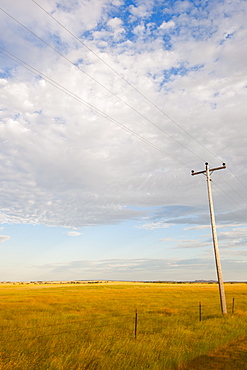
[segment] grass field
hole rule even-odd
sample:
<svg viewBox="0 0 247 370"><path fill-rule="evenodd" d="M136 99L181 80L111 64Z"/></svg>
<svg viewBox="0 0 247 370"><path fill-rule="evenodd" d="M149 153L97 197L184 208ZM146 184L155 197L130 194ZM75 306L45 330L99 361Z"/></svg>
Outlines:
<svg viewBox="0 0 247 370"><path fill-rule="evenodd" d="M247 335L247 283L225 284L225 288L229 314L222 316L220 309L218 289L217 284L127 283L84 283L75 284L70 283L56 284L19 284L0 284L0 315L1 319L0 354L0 369L58 370L79 369L130 369L203 369L202 363L206 358L217 361L217 350L231 347L231 343L239 343L245 348L244 339ZM225 350L225 363L232 360L232 352ZM199 321L198 301L202 301L202 321ZM136 339L134 330L136 310L138 310ZM231 314L233 297L235 302L235 313ZM211 367L206 365L207 370Z"/></svg>

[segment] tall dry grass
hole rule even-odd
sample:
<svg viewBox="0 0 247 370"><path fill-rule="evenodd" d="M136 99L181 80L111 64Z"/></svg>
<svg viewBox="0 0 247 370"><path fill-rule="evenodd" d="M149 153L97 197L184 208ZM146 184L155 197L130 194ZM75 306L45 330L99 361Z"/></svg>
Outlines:
<svg viewBox="0 0 247 370"><path fill-rule="evenodd" d="M222 316L220 310L218 288L216 284L193 284L104 283L96 284L0 284L0 326L1 330L0 341L0 369L54 370L81 369L131 369L173 369L198 356L218 348L232 340L246 335L247 323L247 284L226 284L225 289L230 313L232 298L235 298L235 315ZM134 337L135 309L138 310L137 338ZM202 301L202 321L199 322L198 302Z"/></svg>

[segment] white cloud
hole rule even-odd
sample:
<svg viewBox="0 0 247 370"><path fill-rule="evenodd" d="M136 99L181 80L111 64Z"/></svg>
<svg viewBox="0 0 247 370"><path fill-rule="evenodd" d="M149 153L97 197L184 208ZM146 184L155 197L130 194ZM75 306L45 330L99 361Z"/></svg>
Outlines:
<svg viewBox="0 0 247 370"><path fill-rule="evenodd" d="M124 5L124 0L113 0L112 3L114 6L119 6Z"/></svg>
<svg viewBox="0 0 247 370"><path fill-rule="evenodd" d="M128 259L90 260L73 261L66 263L40 265L31 267L33 270L38 269L49 272L49 276L55 280L68 277L67 279L108 280L110 275L112 280L151 280L185 280L183 277L187 276L186 280L210 279L216 279L215 266L213 258L183 259ZM242 281L246 279L245 271L246 267L242 260L235 260L227 259L221 262L225 272L224 276L225 280L236 280ZM234 268L236 272L233 274Z"/></svg>
<svg viewBox="0 0 247 370"><path fill-rule="evenodd" d="M149 6L147 4L143 4L139 6L130 5L129 8L130 13L135 17L142 18L147 17L151 14L149 12Z"/></svg>
<svg viewBox="0 0 247 370"><path fill-rule="evenodd" d="M117 29L122 26L122 20L120 18L116 17L111 19L107 22L107 25L114 29Z"/></svg>
<svg viewBox="0 0 247 370"><path fill-rule="evenodd" d="M10 239L10 236L0 235L0 243Z"/></svg>
<svg viewBox="0 0 247 370"><path fill-rule="evenodd" d="M72 231L68 232L68 235L71 236L79 236L83 234L79 233L81 232Z"/></svg>
<svg viewBox="0 0 247 370"><path fill-rule="evenodd" d="M184 230L198 230L207 229L211 229L211 224L207 224L209 225L198 225L190 227L185 227ZM233 224L221 224L223 225L219 225L218 224L217 229L224 228L230 228L238 226L239 225ZM240 224L239 226L241 226Z"/></svg>
<svg viewBox="0 0 247 370"><path fill-rule="evenodd" d="M125 18L118 13L113 17L109 1L91 1L65 2L45 1L44 6L67 27L77 34L98 55L172 118L197 140L194 140L149 103L100 61L36 6L29 11L27 0L21 6L12 1L7 3L7 10L65 54L107 89L102 87L14 23L6 15L1 14L1 32L3 45L72 92L128 127L183 163L174 161L168 156L155 150L106 119L55 88L41 78L36 77L2 56L0 129L2 166L0 170L3 200L2 204L3 222L36 223L74 227L116 223L150 214L148 207L171 206L177 205L191 206L190 213L182 217L170 215L168 211L157 220L148 222L142 227L148 229L165 228L171 223L205 224L208 214L205 181L190 176L190 167L196 170L203 169L206 159L213 165L219 165L221 158L245 182L247 174L245 162L246 152L246 117L245 113L246 87L244 83L246 74L246 2L240 1L234 9L232 4L227 5L227 18L222 11L224 4L220 2L209 5L201 17L195 8L192 13L185 13L192 4L188 2L175 3L181 15L174 13L172 20L163 23L156 29L148 26L154 3L149 1L128 8L137 21L127 29ZM237 204L233 206L221 197L222 192L214 193L216 208L219 215L217 219L228 224L234 222L245 223L245 216L237 209L240 204L244 215L247 210L245 205L234 191L225 184L224 178L245 198L245 190L229 170L222 174L215 174L213 179ZM164 30L172 29L174 33L169 33L171 48L167 51L160 28ZM142 114L138 114L109 93L109 89ZM150 121L161 128L154 127ZM121 35L126 38L119 41Z"/></svg>
<svg viewBox="0 0 247 370"><path fill-rule="evenodd" d="M175 22L173 21L169 21L167 22L165 21L161 24L160 29L163 30L167 30L172 28L175 27Z"/></svg>
<svg viewBox="0 0 247 370"><path fill-rule="evenodd" d="M170 225L164 222L154 222L150 223L144 224L140 226L137 227L139 228L149 230L153 230L157 229L168 228L169 226Z"/></svg>
<svg viewBox="0 0 247 370"><path fill-rule="evenodd" d="M113 38L116 40L120 38L125 32L125 30L122 26L123 23L121 19L117 17L111 19L107 22L107 26L110 27L113 32ZM111 36L110 34L109 36Z"/></svg>
<svg viewBox="0 0 247 370"><path fill-rule="evenodd" d="M230 256L245 257L246 251L241 248L246 248L247 243L247 239L246 234L247 228L242 226L240 227L236 227L233 225L221 225L216 229L226 228L229 230L225 231L217 231L217 237L220 249L223 257L225 258ZM186 239L182 240L176 242L176 246L171 249L189 249L194 248L199 251L203 248L213 247L213 242L212 238L211 233L204 235L200 235L200 237L190 239ZM190 231L190 228L186 229ZM200 227L197 229L201 229Z"/></svg>

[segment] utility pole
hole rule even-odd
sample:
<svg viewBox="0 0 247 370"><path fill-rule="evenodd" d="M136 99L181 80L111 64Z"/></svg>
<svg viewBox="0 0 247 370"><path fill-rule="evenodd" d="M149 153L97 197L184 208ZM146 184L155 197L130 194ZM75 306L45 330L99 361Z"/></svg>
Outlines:
<svg viewBox="0 0 247 370"><path fill-rule="evenodd" d="M221 306L221 310L223 314L227 314L226 300L225 296L224 285L222 276L222 272L218 247L218 243L216 229L214 212L211 185L211 179L210 177L211 173L217 170L224 169L226 168L226 164L224 162L221 167L214 168L209 170L209 166L207 162L205 163L206 169L206 170L198 172L191 171L192 177L193 175L202 174L206 174L207 179L207 183L208 195L210 212L211 224L212 233L214 248L216 267L217 272L219 289Z"/></svg>

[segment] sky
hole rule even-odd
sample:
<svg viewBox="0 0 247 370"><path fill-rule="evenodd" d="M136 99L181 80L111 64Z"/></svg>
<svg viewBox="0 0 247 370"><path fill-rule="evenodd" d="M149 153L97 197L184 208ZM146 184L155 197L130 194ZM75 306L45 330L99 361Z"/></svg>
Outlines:
<svg viewBox="0 0 247 370"><path fill-rule="evenodd" d="M211 181L223 277L224 281L247 281L247 177L246 158L247 136L246 119L247 77L247 0L180 1L146 0L0 0L0 211L0 281L101 280L159 281L216 280L216 273L205 174L191 176L191 170L204 171L206 161L211 169L226 163L226 169L212 172Z"/></svg>

